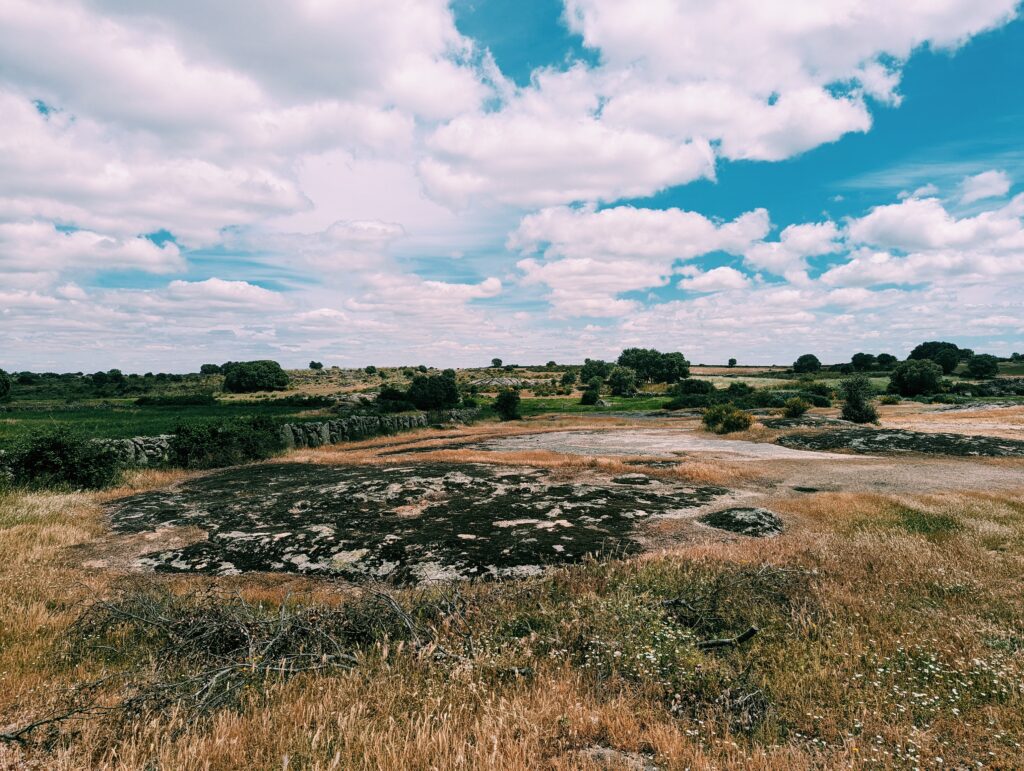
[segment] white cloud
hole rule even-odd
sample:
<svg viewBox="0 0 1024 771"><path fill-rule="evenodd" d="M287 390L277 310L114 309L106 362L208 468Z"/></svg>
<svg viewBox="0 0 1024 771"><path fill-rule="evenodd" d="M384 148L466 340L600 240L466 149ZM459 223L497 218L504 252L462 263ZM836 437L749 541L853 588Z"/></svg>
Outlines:
<svg viewBox="0 0 1024 771"><path fill-rule="evenodd" d="M680 287L694 292L716 292L730 290L744 289L750 285L750 280L745 274L731 267L723 266L704 272L698 272L686 278L681 279L679 283Z"/></svg>
<svg viewBox="0 0 1024 771"><path fill-rule="evenodd" d="M1004 196L1009 192L1011 185L1010 177L1006 172L997 170L990 170L964 179L961 184L961 203L968 204L987 198Z"/></svg>
<svg viewBox="0 0 1024 771"><path fill-rule="evenodd" d="M761 241L751 245L744 254L746 262L750 267L780 275L792 274L806 268L806 258L837 252L841 247L837 240L840 235L838 227L831 221L788 226L782 231L778 242Z"/></svg>
<svg viewBox="0 0 1024 771"><path fill-rule="evenodd" d="M167 288L167 295L171 300L194 301L209 306L249 306L262 311L281 307L285 302L279 293L242 281L230 281L217 278L211 278L201 281L172 281Z"/></svg>

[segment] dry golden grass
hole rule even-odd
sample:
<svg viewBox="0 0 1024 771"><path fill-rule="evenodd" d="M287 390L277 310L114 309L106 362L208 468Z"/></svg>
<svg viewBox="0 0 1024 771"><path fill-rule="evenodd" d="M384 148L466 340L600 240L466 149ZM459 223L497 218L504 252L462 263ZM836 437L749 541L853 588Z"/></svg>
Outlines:
<svg viewBox="0 0 1024 771"><path fill-rule="evenodd" d="M522 584L482 584L463 589L475 613L466 618L478 647L466 661L452 662L396 645L372 648L355 671L271 683L237 710L224 710L204 724L174 713L121 730L96 722L77 724L50 747L0 744L0 768L83 769L581 769L602 767L581 751L594 746L649 754L662 768L753 769L1021 767L1024 706L1021 695L1024 601L1019 579L1024 560L1024 488L1004 492L974 491L918 496L835 492L775 497L771 505L787 519L787 533L775 539L693 543L627 561L560 570L552 577ZM620 613L649 602L691 573L717 575L762 566L789 571L803 580L789 605L754 607L764 615L763 630L745 649L704 655L708 667L736 673L746 667L771 708L750 733L731 728L721 709L710 703L694 713L672 714L643 681L596 681L566 656L540 654L536 635L501 638L503 621L545 611L574 624L572 603L608 602ZM9 493L0 498L0 729L40 713L56 690L104 672L102 660L69 668L54 656L54 644L77 613L76 602L110 593L119 576L109 571L89 571L68 558L69 550L108 537L100 504L115 494L160 487L188 476L178 472L140 472L119 490L101 494ZM367 441L351 448L304 451L289 458L325 463L371 463L402 460L378 452L422 441L510 434L526 426L494 425ZM637 470L618 459L582 459L543 453L480 454L457 448L416 454L419 461L530 463L568 475ZM215 583L257 601L277 603L298 591L310 601L345 603L346 588L293 575L218 578ZM721 483L757 464L694 464L650 471ZM530 665L533 677L496 678L496 660ZM200 579L149 577L183 590ZM459 645L456 630L442 629L446 645Z"/></svg>

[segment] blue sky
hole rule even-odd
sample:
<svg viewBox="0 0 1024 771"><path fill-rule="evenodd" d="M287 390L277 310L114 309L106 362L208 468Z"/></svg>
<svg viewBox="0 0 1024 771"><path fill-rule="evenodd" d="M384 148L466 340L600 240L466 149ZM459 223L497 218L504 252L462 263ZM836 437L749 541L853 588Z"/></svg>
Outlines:
<svg viewBox="0 0 1024 771"><path fill-rule="evenodd" d="M669 0L633 7L607 0L439 0L276 4L157 2L11 0L0 12L0 107L8 118L0 142L0 368L186 370L203 362L259 356L298 366L313 358L343 365L429 362L468 365L491 359L577 361L639 344L679 350L699 361L787 362L808 349L837 362L859 350L905 352L919 340L941 338L1002 354L1024 349L1024 24L1015 0L965 0L914 8L873 0L839 3Z"/></svg>

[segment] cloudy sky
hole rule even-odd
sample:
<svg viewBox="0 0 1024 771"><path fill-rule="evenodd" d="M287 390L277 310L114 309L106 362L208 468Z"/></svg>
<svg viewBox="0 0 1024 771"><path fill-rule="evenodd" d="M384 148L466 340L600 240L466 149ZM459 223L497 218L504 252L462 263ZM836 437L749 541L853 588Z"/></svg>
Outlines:
<svg viewBox="0 0 1024 771"><path fill-rule="evenodd" d="M788 362L806 350L837 362L860 350L905 354L917 341L939 338L1003 355L1024 348L1024 29L1017 0L643 0L291 0L0 0L0 366L9 370L184 370L227 359L274 358L284 363L473 365L490 361L578 361L638 345L684 351L692 361Z"/></svg>

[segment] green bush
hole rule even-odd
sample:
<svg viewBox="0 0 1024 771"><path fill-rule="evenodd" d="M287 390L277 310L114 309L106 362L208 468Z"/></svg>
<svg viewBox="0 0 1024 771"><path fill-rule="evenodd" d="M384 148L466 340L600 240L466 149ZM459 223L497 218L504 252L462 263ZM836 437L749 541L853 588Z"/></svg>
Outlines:
<svg viewBox="0 0 1024 771"><path fill-rule="evenodd" d="M567 370L563 374L560 380L560 385L564 388L572 387L576 381L576 375L575 371Z"/></svg>
<svg viewBox="0 0 1024 771"><path fill-rule="evenodd" d="M933 361L926 359L909 359L896 366L892 372L890 379L889 391L907 397L937 393L941 388L942 376L943 372L941 367Z"/></svg>
<svg viewBox="0 0 1024 771"><path fill-rule="evenodd" d="M971 357L967 362L966 372L971 378L980 379L985 379L995 377L999 372L998 360L996 357L988 354L980 354Z"/></svg>
<svg viewBox="0 0 1024 771"><path fill-rule="evenodd" d="M705 410L702 421L706 429L717 434L724 434L749 429L753 422L753 416L731 404L726 403L711 406Z"/></svg>
<svg viewBox="0 0 1024 771"><path fill-rule="evenodd" d="M199 371L203 375L211 375L220 374L222 371L221 366L216 364L202 364Z"/></svg>
<svg viewBox="0 0 1024 771"><path fill-rule="evenodd" d="M637 380L637 374L633 369L623 366L616 366L611 371L608 377L608 384L612 394L618 396L631 396L636 392Z"/></svg>
<svg viewBox="0 0 1024 771"><path fill-rule="evenodd" d="M808 393L813 394L831 399L834 395L834 390L829 384L819 381L810 381L812 382L802 383L800 390Z"/></svg>
<svg viewBox="0 0 1024 771"><path fill-rule="evenodd" d="M592 406L597 404L600 399L600 391L602 384L602 379L595 376L588 381L586 388L582 394L580 404L585 405Z"/></svg>
<svg viewBox="0 0 1024 771"><path fill-rule="evenodd" d="M518 389L504 389L498 393L494 404L494 408L501 420L505 421L518 420L522 417L519 412L521 399Z"/></svg>
<svg viewBox="0 0 1024 771"><path fill-rule="evenodd" d="M861 352L853 355L851 362L854 369L858 371L864 371L872 369L877 363L877 359L873 354Z"/></svg>
<svg viewBox="0 0 1024 771"><path fill-rule="evenodd" d="M709 381L692 378L686 378L673 385L669 390L669 393L674 396L678 396L694 394L708 395L714 393L716 390L715 386Z"/></svg>
<svg viewBox="0 0 1024 771"><path fill-rule="evenodd" d="M186 422L178 425L170 442L170 460L172 464L191 469L204 469L235 465L250 461L267 459L285 448L279 425L267 416L250 416L237 418Z"/></svg>
<svg viewBox="0 0 1024 771"><path fill-rule="evenodd" d="M878 421L877 413L870 400L873 394L873 389L869 379L862 375L855 375L840 382L840 392L844 401L841 413L843 419L857 423L872 423Z"/></svg>
<svg viewBox="0 0 1024 771"><path fill-rule="evenodd" d="M881 404L886 405L894 405L898 404L902 402L902 398L898 395L894 394L885 394L879 400Z"/></svg>
<svg viewBox="0 0 1024 771"><path fill-rule="evenodd" d="M85 489L100 489L116 483L120 479L121 467L114 453L100 442L93 441L64 426L32 433L15 445L10 454L8 464L15 484L38 488Z"/></svg>
<svg viewBox="0 0 1024 771"><path fill-rule="evenodd" d="M318 361L312 360L309 364L309 368L315 371L319 371L323 369L323 364Z"/></svg>
<svg viewBox="0 0 1024 771"><path fill-rule="evenodd" d="M953 373L959 364L961 359L958 351L949 348L938 351L931 360L941 367L942 373L947 375Z"/></svg>
<svg viewBox="0 0 1024 771"><path fill-rule="evenodd" d="M277 362L269 360L258 360L246 362L236 362L225 364L223 368L225 377L223 387L225 391L236 393L249 393L261 391L285 390L289 383L289 377Z"/></svg>
<svg viewBox="0 0 1024 771"><path fill-rule="evenodd" d="M10 377L6 371L0 369L0 401L3 401L9 398L12 387L12 382Z"/></svg>
<svg viewBox="0 0 1024 771"><path fill-rule="evenodd" d="M798 418L805 414L810 409L811 405L809 402L799 397L794 397L786 400L783 410L784 416L788 418Z"/></svg>
<svg viewBox="0 0 1024 771"><path fill-rule="evenodd" d="M602 360L592 359L587 358L580 371L579 376L581 382L588 383L595 377L602 380L607 377L611 370L612 366L611 364Z"/></svg>
<svg viewBox="0 0 1024 771"><path fill-rule="evenodd" d="M439 375L427 375L419 374L414 376L407 393L407 400L421 410L431 410L446 409L454 407L458 404L460 397L456 381L456 374L454 370L446 369Z"/></svg>
<svg viewBox="0 0 1024 771"><path fill-rule="evenodd" d="M396 413L416 410L416 405L411 402L406 391L391 385L388 385L382 388L376 400L376 407L383 412L390 413Z"/></svg>
<svg viewBox="0 0 1024 771"><path fill-rule="evenodd" d="M876 361L879 368L885 370L890 369L898 363L898 359L894 355L886 353L881 353L876 357Z"/></svg>

